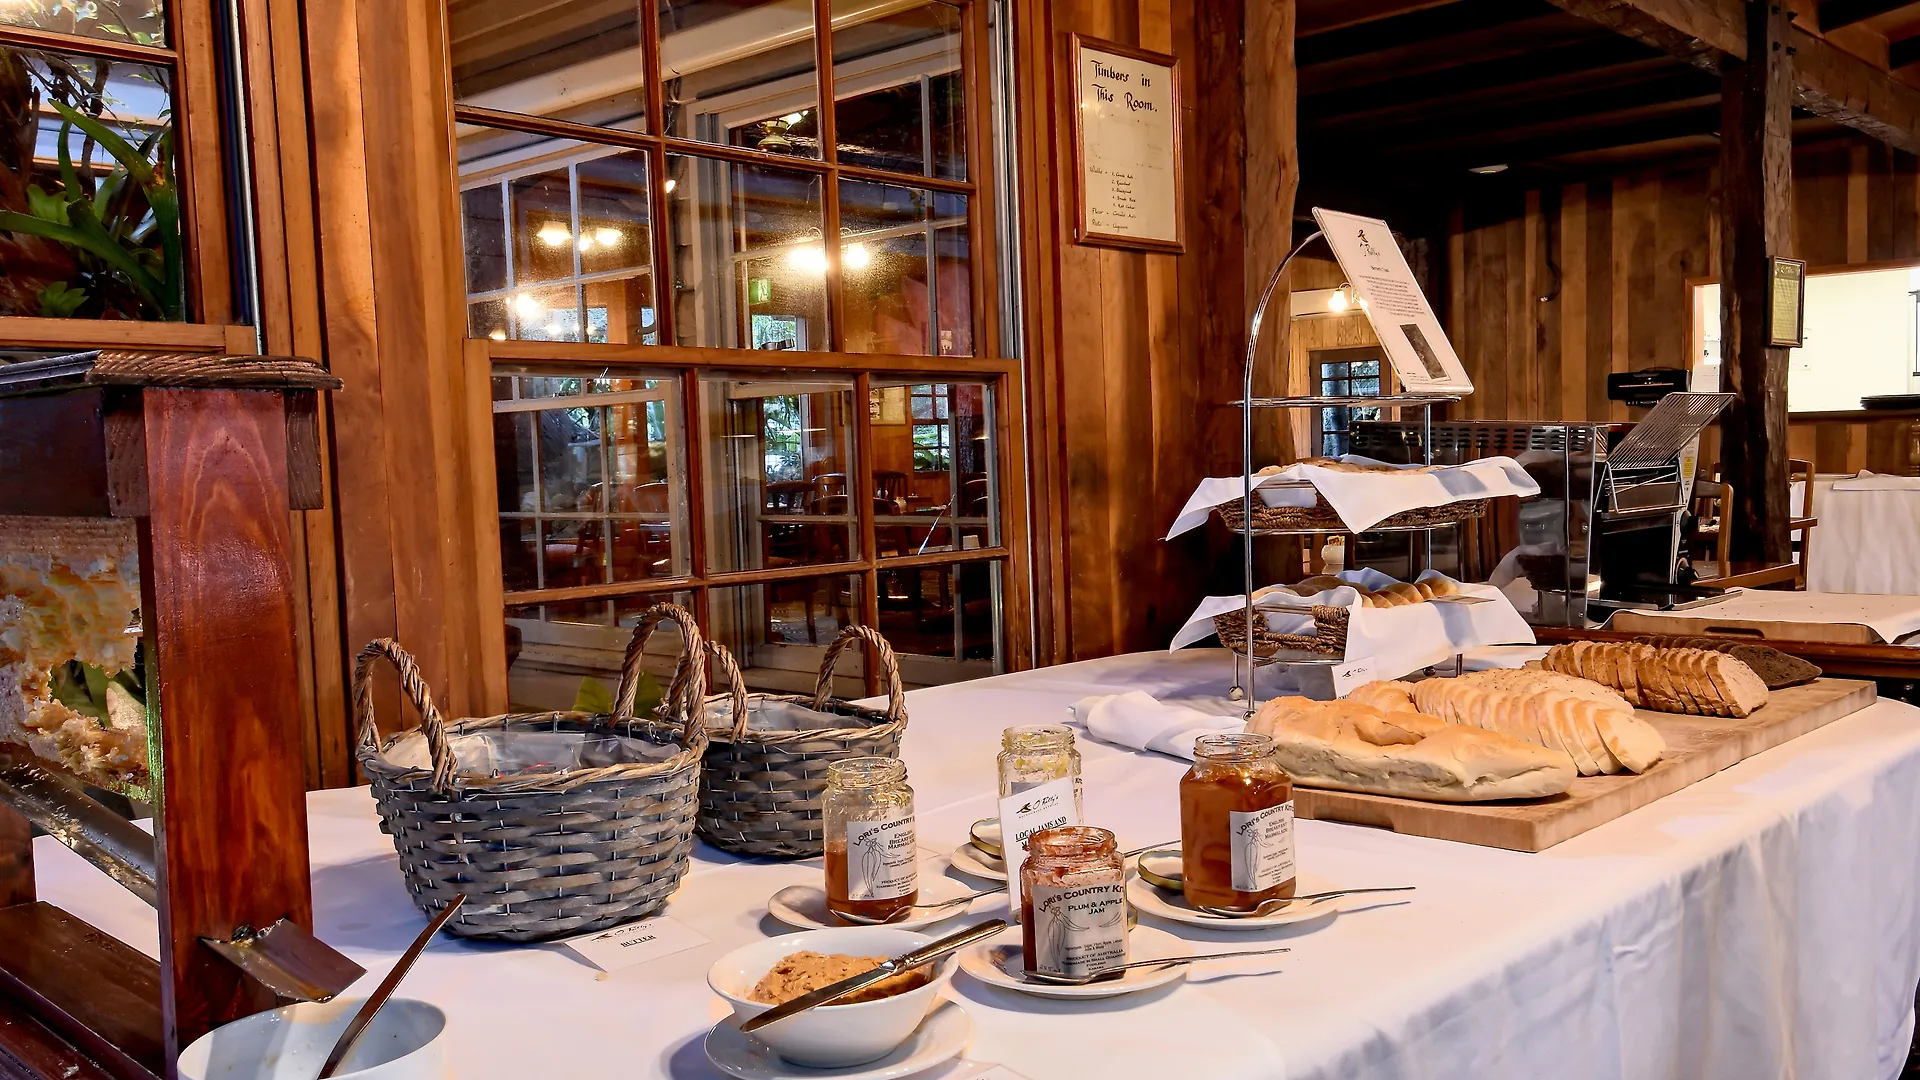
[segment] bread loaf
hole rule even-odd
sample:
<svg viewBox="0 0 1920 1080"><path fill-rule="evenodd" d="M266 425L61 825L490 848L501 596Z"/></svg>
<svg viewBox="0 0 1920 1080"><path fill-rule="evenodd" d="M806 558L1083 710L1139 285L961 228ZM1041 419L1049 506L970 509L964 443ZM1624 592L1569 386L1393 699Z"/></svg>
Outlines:
<svg viewBox="0 0 1920 1080"><path fill-rule="evenodd" d="M1640 643L1659 648L1696 648L1727 654L1747 665L1763 682L1769 690L1776 690L1813 681L1823 674L1822 669L1808 661L1762 644L1716 638L1648 635L1640 639Z"/></svg>
<svg viewBox="0 0 1920 1080"><path fill-rule="evenodd" d="M1698 648L1658 648L1644 644L1578 641L1554 646L1541 663L1546 671L1578 676L1612 687L1628 702L1660 711L1744 719L1767 703L1768 685L1749 666L1728 653Z"/></svg>
<svg viewBox="0 0 1920 1080"><path fill-rule="evenodd" d="M1568 755L1495 731L1478 730L1408 710L1386 713L1357 701L1316 702L1296 697L1269 700L1247 725L1247 730L1273 737L1279 764L1299 785L1452 802L1537 798L1564 792L1576 776Z"/></svg>
<svg viewBox="0 0 1920 1080"><path fill-rule="evenodd" d="M1377 590L1370 590L1357 583L1342 580L1336 576L1322 574L1310 577L1290 586L1284 586L1286 590L1300 596L1309 597L1343 586L1353 588L1359 595L1361 606L1367 608L1384 608L1417 604L1438 596L1456 595L1460 592L1458 584L1442 576L1436 576L1418 584L1396 582Z"/></svg>
<svg viewBox="0 0 1920 1080"><path fill-rule="evenodd" d="M1582 775L1612 774L1624 770L1645 771L1664 753L1664 738L1635 714L1631 706L1614 691L1558 671L1520 669L1472 673L1455 678L1432 678L1413 684L1408 692L1415 706L1423 713L1448 722L1495 731L1566 753ZM1389 701L1400 696L1392 684L1376 683L1356 689L1347 700ZM1604 669L1607 658L1599 653L1581 658L1594 664L1596 673ZM1571 650L1555 662L1573 663Z"/></svg>

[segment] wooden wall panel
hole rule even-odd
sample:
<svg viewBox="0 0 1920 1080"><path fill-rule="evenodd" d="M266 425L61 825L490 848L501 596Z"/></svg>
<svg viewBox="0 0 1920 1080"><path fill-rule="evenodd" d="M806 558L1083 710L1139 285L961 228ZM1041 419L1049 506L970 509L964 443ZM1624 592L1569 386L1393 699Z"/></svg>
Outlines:
<svg viewBox="0 0 1920 1080"><path fill-rule="evenodd" d="M1292 192L1298 176L1293 150L1292 3L1199 3L1194 0L1061 0L1015 6L1021 177L1022 251L1036 521L1037 595L1053 598L1053 617L1038 641L1042 663L1162 647L1193 606L1237 564L1229 538L1205 529L1168 543L1160 538L1200 477L1231 474L1239 462L1239 415L1227 404L1239 396L1245 320L1259 289L1292 240ZM1161 254L1075 244L1070 32L1174 54L1182 62L1187 251ZM1277 424L1266 424L1261 444L1274 448L1284 439ZM1270 354L1285 359L1285 344L1278 334Z"/></svg>
<svg viewBox="0 0 1920 1080"><path fill-rule="evenodd" d="M1445 305L1451 334L1477 387L1456 415L1513 419L1628 420L1631 410L1606 399L1606 374L1655 366L1691 367L1691 284L1716 277L1718 183L1714 169L1698 164L1652 169L1541 190L1503 190L1464 201L1451 218L1448 242L1457 259ZM1869 140L1843 139L1800 147L1795 153L1795 255L1815 266L1920 258L1920 159ZM1916 471L1905 419L1829 413L1792 419L1790 453L1815 460L1820 471ZM1515 282L1524 282L1525 304L1516 303Z"/></svg>

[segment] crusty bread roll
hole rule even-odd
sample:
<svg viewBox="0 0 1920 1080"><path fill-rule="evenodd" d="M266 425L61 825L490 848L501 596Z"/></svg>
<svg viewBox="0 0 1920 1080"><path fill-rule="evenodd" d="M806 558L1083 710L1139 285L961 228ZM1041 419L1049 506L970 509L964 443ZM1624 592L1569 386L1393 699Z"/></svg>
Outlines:
<svg viewBox="0 0 1920 1080"><path fill-rule="evenodd" d="M1247 730L1273 737L1280 766L1300 785L1451 802L1538 798L1565 791L1576 775L1569 756L1499 732L1478 730L1414 712L1385 713L1355 701L1315 702L1298 697L1269 700L1247 725Z"/></svg>
<svg viewBox="0 0 1920 1080"><path fill-rule="evenodd" d="M1400 605L1421 603L1426 597L1412 585L1400 581L1386 587L1382 592L1389 596L1396 598Z"/></svg>
<svg viewBox="0 0 1920 1080"><path fill-rule="evenodd" d="M1363 685L1347 695L1345 700L1371 706L1384 713L1405 712L1417 712L1413 694L1414 684L1398 681L1377 681Z"/></svg>
<svg viewBox="0 0 1920 1080"><path fill-rule="evenodd" d="M1588 679L1614 689L1629 703L1660 711L1735 718L1745 718L1766 704L1768 693L1765 682L1738 658L1718 651L1688 648L1658 648L1638 643L1593 642L1581 640L1552 647L1542 662L1544 670Z"/></svg>

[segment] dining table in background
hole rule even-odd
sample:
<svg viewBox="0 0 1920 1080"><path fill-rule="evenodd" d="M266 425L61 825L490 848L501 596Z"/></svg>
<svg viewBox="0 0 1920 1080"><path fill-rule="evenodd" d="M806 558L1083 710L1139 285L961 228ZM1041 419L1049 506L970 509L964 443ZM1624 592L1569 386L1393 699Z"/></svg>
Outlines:
<svg viewBox="0 0 1920 1080"><path fill-rule="evenodd" d="M1819 524L1811 529L1806 588L1811 592L1920 595L1920 477L1867 474L1857 477L1822 474L1815 478L1814 504ZM1796 483L1792 495L1793 513L1798 517L1805 502L1803 483Z"/></svg>
<svg viewBox="0 0 1920 1080"><path fill-rule="evenodd" d="M996 1062L1031 1080L1184 1076L1223 1080L1437 1080L1462 1076L1485 1080L1744 1080L1764 1076L1895 1078L1907 1059L1920 961L1920 709L1884 700L1536 855L1320 821L1298 822L1300 867L1341 886L1417 885L1406 897L1358 898L1332 921L1252 934L1162 925L1204 952L1271 944L1293 948L1279 963L1208 965L1165 987L1107 1001L1047 1001L958 977L950 990L978 1024L965 1060L924 1076L963 1080ZM729 1011L704 981L714 959L746 942L789 931L766 915L766 897L788 885L819 885L821 864L746 861L703 848L664 914L708 939L705 944L605 974L558 945L517 946L441 939L420 959L405 990L448 1011L453 1077L717 1077L701 1048L708 1029ZM1224 650L1126 655L912 692L903 752L918 799L918 838L931 871L995 805L994 758L1002 726L1065 719L1079 698L1137 688L1162 698L1219 697L1232 677ZM369 969L350 995L370 990L422 926L366 788L319 791L309 795L316 933ZM1188 763L1082 739L1088 820L1116 831L1123 848L1166 841L1179 833L1177 782ZM157 942L154 912L51 840L36 841L41 896L153 955Z"/></svg>

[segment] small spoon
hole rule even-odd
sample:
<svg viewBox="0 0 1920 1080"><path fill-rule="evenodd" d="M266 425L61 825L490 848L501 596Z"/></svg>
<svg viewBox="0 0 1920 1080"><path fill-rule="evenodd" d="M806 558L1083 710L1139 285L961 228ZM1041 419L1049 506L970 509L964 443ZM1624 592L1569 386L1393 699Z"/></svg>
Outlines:
<svg viewBox="0 0 1920 1080"><path fill-rule="evenodd" d="M437 914L392 967L387 975L345 1028L331 1051L318 1075L317 1080L327 1080L333 1076L380 1010L385 1005L425 948L459 909L465 900L464 894L456 894L446 906Z"/></svg>
<svg viewBox="0 0 1920 1080"><path fill-rule="evenodd" d="M1272 898L1252 908L1233 908L1201 905L1198 910L1219 918L1234 919L1257 918L1275 913L1296 902L1307 902L1359 894L1405 891L1412 891L1415 886L1399 886L1344 889L1297 895L1289 898Z"/></svg>
<svg viewBox="0 0 1920 1080"><path fill-rule="evenodd" d="M1213 960L1278 954L1290 952L1290 948L1258 949L1137 961L1105 969L1097 974L1075 976L1048 972L1010 969L1002 965L1002 970L1010 975L1032 983L1048 985L1076 986L1118 979L1129 969L1186 965Z"/></svg>
<svg viewBox="0 0 1920 1080"><path fill-rule="evenodd" d="M832 915L844 921L861 925L880 925L908 921L919 916L967 904L980 898L1006 892L1008 885L1001 885L933 904L905 906L883 918L878 918L851 913L834 911Z"/></svg>

